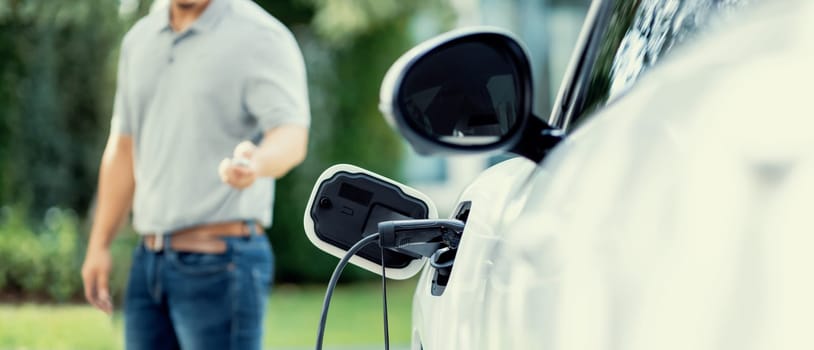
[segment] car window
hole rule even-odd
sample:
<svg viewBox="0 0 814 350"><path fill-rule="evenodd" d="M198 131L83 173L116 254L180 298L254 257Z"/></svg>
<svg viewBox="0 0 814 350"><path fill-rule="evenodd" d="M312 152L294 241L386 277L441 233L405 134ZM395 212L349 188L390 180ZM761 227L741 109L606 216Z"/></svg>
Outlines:
<svg viewBox="0 0 814 350"><path fill-rule="evenodd" d="M561 127L572 130L585 121L594 112L629 90L646 71L655 66L675 48L689 42L721 15L731 13L749 0L620 0L606 2L600 7L592 33L581 53L582 61L573 78L568 100L561 102L573 104L563 109L568 115L557 118Z"/></svg>

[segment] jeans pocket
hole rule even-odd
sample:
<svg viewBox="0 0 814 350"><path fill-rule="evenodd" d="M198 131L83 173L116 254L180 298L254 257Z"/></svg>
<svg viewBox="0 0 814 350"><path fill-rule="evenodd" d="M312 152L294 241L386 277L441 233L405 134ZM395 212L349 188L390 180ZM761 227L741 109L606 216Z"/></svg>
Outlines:
<svg viewBox="0 0 814 350"><path fill-rule="evenodd" d="M271 250L267 240L264 236L234 238L230 243L233 251L236 267L234 276L235 280L234 297L233 301L236 332L242 336L255 337L262 333L262 322L264 318L268 296L272 279L273 267L273 260Z"/></svg>
<svg viewBox="0 0 814 350"><path fill-rule="evenodd" d="M262 267L256 267L252 269L251 273L256 296L257 300L257 304L262 310L265 306L265 302L267 298L271 288L272 281L271 268L266 266Z"/></svg>
<svg viewBox="0 0 814 350"><path fill-rule="evenodd" d="M264 300L269 291L273 276L274 268L274 258L270 244L265 236L254 236L241 240L234 244L234 251L237 259L242 263L249 267L252 281L255 291L260 300Z"/></svg>
<svg viewBox="0 0 814 350"><path fill-rule="evenodd" d="M140 240L139 242L134 248L131 255L131 261L135 261L140 258L146 254L144 245L143 241Z"/></svg>
<svg viewBox="0 0 814 350"><path fill-rule="evenodd" d="M234 266L232 250L227 248L226 252L218 254L204 253L176 252L171 252L167 254L167 259L175 269L182 273L192 275L213 274L229 270L230 266Z"/></svg>

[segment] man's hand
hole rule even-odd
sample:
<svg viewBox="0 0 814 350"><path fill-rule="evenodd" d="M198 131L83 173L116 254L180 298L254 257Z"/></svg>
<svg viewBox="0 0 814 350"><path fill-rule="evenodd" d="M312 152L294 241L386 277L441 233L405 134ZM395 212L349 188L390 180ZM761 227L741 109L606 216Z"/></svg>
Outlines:
<svg viewBox="0 0 814 350"><path fill-rule="evenodd" d="M108 248L89 248L82 267L82 277L84 286L85 296L88 302L105 313L111 314L113 310L112 300L110 295L108 286L110 273L112 266L112 260L110 252Z"/></svg>
<svg viewBox="0 0 814 350"><path fill-rule="evenodd" d="M225 158L219 165L218 172L222 181L236 189L244 189L252 185L256 179L257 175L254 166L251 161L256 149L255 145L247 140L237 145L234 152L233 158Z"/></svg>
<svg viewBox="0 0 814 350"><path fill-rule="evenodd" d="M113 308L108 283L112 266L112 261L109 247L116 233L126 218L130 208L135 190L135 181L133 167L133 140L131 136L111 133L102 158L99 175L98 204L96 208L87 251L81 272L87 301L104 312L111 313Z"/></svg>

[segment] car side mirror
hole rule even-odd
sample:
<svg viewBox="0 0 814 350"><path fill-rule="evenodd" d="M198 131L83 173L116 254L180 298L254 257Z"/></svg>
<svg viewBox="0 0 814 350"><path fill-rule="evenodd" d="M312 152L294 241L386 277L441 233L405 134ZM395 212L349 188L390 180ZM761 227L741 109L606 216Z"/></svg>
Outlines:
<svg viewBox="0 0 814 350"><path fill-rule="evenodd" d="M373 172L348 164L338 164L326 169L316 181L304 214L304 229L310 241L321 250L341 259L358 242L369 235L378 232L380 222L398 220L427 219L437 219L437 209L431 199L419 191ZM368 245L349 259L350 263L377 274L382 274L382 250L384 254L385 272L388 278L399 279L407 279L418 273L426 261L426 257L414 251L394 249L382 249L377 245Z"/></svg>
<svg viewBox="0 0 814 350"><path fill-rule="evenodd" d="M530 64L524 48L509 32L495 28L479 28L454 31L429 40L409 51L396 61L384 78L380 94L380 109L390 124L400 132L419 154L468 153L498 150L513 152L536 161L540 160L546 151L551 148L551 134L555 134L556 143L563 135L532 114L533 91Z"/></svg>

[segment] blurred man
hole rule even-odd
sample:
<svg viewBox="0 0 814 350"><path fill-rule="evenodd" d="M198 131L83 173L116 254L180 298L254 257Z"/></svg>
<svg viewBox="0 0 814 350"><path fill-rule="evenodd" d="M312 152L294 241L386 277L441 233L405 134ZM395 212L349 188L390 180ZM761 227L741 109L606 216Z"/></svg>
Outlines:
<svg viewBox="0 0 814 350"><path fill-rule="evenodd" d="M261 228L271 226L271 210L275 178L281 177L305 158L308 126L310 119L303 59L294 38L283 25L249 0L173 0L139 21L125 36L121 48L116 96L110 136L101 161L98 205L82 273L87 301L107 313L113 312L108 284L112 261L109 247L117 229L132 207L134 228L144 238L134 254L124 307L126 343L129 349L260 349L263 313L272 273L272 252ZM259 145L245 141L262 135Z"/></svg>

